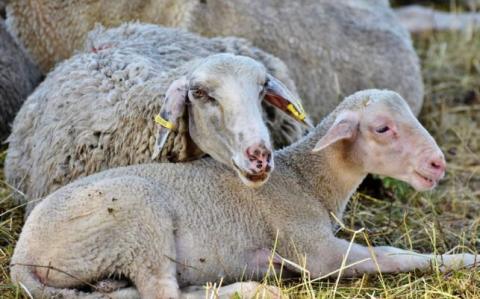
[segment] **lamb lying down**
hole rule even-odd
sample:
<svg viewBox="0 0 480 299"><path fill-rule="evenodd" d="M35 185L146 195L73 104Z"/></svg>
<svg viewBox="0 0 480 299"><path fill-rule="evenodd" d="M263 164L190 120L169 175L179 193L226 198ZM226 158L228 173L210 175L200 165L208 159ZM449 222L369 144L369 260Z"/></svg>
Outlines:
<svg viewBox="0 0 480 299"><path fill-rule="evenodd" d="M378 272L377 264L382 272L399 272L417 269L428 270L433 262L439 262L442 271L473 265L476 256L468 254L439 255L422 254L387 246L373 247L374 261L369 248L355 244L349 249L349 242L335 237L332 231L331 213L341 218L348 199L368 173L390 176L407 182L420 191L432 189L443 176L445 169L444 157L434 140L413 115L405 101L396 93L385 90L365 90L349 96L303 140L276 153L276 170L269 181L259 189L246 188L236 177L231 169L211 159L206 159L186 164L149 164L113 169L79 180L56 191L38 205L27 220L12 258L11 275L14 282L21 283L34 297L61 295L65 298L102 298L107 295L113 298L203 298L205 291L186 287L217 281L234 284L220 288L219 296L224 298L241 291L244 297L254 296L256 282L233 283L242 278L257 280L267 274L272 249L277 238L274 266L280 267L283 258L296 262L306 256L306 268L314 278L339 270L347 251L346 267L341 275L345 277ZM79 291L80 287L119 275L130 279L135 286L115 290L107 294L95 289L91 292Z"/></svg>

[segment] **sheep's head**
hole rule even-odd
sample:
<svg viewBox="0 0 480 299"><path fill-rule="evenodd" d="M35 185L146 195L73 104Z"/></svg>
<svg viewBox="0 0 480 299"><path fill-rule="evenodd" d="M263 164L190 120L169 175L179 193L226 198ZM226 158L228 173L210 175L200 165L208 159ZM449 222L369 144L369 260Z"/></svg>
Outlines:
<svg viewBox="0 0 480 299"><path fill-rule="evenodd" d="M395 92L384 90L365 90L348 97L342 105L337 109L335 119L327 132L315 146L314 151L322 150L334 144L344 147L339 150L343 159L351 168L355 168L362 172L389 176L407 182L420 191L432 189L444 175L446 164L443 154L432 137L414 116L404 99Z"/></svg>
<svg viewBox="0 0 480 299"><path fill-rule="evenodd" d="M295 117L301 122L306 122L295 112L302 112L297 100L278 80L267 73L264 66L251 58L229 54L217 54L198 61L187 75L173 82L166 94L166 99L162 106L160 116L167 120L167 126L175 127L176 120L187 108L189 123L189 133L191 138L200 149L217 160L235 169L241 179L247 186L257 187L266 182L274 166L273 161L273 152L268 129L262 117L262 100L268 101L275 106ZM161 127L157 138L155 155L159 153L169 131Z"/></svg>

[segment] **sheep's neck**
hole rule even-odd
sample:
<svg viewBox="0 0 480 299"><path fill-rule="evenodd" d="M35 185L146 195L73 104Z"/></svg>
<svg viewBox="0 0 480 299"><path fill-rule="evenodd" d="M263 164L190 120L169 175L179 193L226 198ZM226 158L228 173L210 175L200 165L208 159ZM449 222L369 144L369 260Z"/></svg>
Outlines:
<svg viewBox="0 0 480 299"><path fill-rule="evenodd" d="M296 177L302 180L301 184L306 186L306 192L309 192L340 219L348 201L366 175L363 171L360 170L360 166L345 159L348 154L348 145L341 142L334 144L319 152L313 153L312 150L317 142L327 131L321 127L329 127L324 125L320 125L301 141L281 151L279 151L275 158L277 165L283 164L294 172Z"/></svg>

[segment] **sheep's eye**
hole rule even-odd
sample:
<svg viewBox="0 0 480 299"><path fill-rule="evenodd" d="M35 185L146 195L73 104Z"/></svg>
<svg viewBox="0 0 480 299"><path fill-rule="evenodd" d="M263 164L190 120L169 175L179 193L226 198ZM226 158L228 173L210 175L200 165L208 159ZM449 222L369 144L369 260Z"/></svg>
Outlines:
<svg viewBox="0 0 480 299"><path fill-rule="evenodd" d="M390 128L387 126L383 126L378 128L375 130L377 133L383 134L381 133L387 133L385 132L389 131Z"/></svg>
<svg viewBox="0 0 480 299"><path fill-rule="evenodd" d="M192 90L192 93L193 97L197 98L197 99L206 97L207 95L206 91L201 89L196 89Z"/></svg>

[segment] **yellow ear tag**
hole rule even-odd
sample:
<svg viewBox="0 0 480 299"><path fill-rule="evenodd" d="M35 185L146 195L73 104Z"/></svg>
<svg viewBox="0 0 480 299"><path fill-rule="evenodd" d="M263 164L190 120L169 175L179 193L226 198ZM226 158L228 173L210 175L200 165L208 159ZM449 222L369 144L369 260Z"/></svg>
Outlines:
<svg viewBox="0 0 480 299"><path fill-rule="evenodd" d="M298 120L303 121L306 117L305 113L302 111L298 111L294 105L292 104L288 104L286 108L287 108L287 110L291 112L294 117Z"/></svg>
<svg viewBox="0 0 480 299"><path fill-rule="evenodd" d="M154 119L156 123L168 129L173 130L175 126L174 125L174 124L168 121L163 118L158 114L157 114Z"/></svg>

